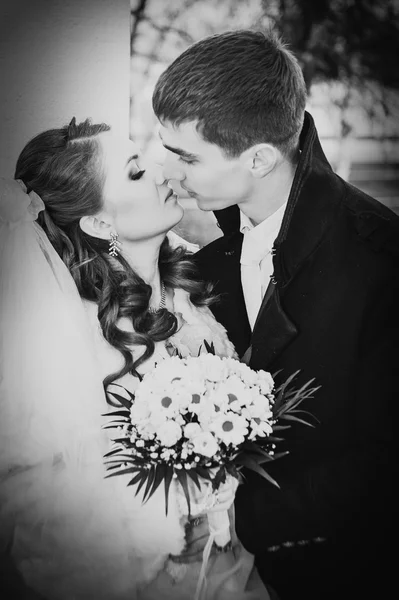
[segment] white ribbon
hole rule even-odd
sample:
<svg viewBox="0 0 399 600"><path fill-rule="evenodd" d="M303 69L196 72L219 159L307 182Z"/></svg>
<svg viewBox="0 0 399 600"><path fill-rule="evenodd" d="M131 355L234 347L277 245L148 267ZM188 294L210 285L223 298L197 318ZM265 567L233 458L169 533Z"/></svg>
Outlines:
<svg viewBox="0 0 399 600"><path fill-rule="evenodd" d="M222 539L220 540L226 539L225 546L231 539L229 530L230 526L228 511L224 510L211 513L208 514L208 521L210 534L203 551L201 568L199 578L197 584L194 600L206 600L207 584L206 572L213 545L217 538Z"/></svg>

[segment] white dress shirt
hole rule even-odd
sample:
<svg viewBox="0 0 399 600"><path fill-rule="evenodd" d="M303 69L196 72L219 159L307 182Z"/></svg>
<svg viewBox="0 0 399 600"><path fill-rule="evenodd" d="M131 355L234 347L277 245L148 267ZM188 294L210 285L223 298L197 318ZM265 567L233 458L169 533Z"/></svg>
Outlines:
<svg viewBox="0 0 399 600"><path fill-rule="evenodd" d="M275 240L279 232L287 203L285 203L269 217L256 226L254 226L248 217L240 211L240 230L244 235L240 261L241 265L241 278L245 302L250 325L252 330L253 329L262 301L271 277L273 273L273 267L271 251Z"/></svg>

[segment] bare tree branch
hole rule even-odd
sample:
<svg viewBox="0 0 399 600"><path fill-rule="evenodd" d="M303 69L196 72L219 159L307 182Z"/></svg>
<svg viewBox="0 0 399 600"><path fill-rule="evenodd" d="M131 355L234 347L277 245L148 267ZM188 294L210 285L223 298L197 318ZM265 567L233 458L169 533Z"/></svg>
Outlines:
<svg viewBox="0 0 399 600"><path fill-rule="evenodd" d="M139 0L137 7L131 11L131 33L130 37L131 49L132 50L137 33L137 31L140 21L144 19L145 15L145 11L147 0Z"/></svg>
<svg viewBox="0 0 399 600"><path fill-rule="evenodd" d="M147 16L143 18L152 25L150 26L162 34L173 33L177 34L188 43L191 44L195 41L193 37L185 31L172 25L165 25L161 26L154 22L154 20Z"/></svg>

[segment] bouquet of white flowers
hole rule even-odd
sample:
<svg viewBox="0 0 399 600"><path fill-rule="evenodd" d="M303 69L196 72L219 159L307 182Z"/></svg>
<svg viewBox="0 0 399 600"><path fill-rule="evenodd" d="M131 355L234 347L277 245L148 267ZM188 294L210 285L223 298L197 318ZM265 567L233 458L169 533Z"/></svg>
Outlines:
<svg viewBox="0 0 399 600"><path fill-rule="evenodd" d="M202 480L209 482L214 493L231 476L239 479L241 470L244 466L256 471L272 483L278 486L261 465L284 455L275 452L276 443L282 439L275 437L274 432L285 427L276 423L281 419L296 420L308 424L298 416L298 406L301 401L312 396L318 388L310 387L312 380L296 391L288 386L297 374L293 374L278 390L274 390L274 381L270 373L261 370L256 372L236 359L219 357L211 353L182 359L176 356L163 360L141 380L135 393L128 402L121 394L112 394L124 407L110 414L115 418L106 428L118 428L118 437L114 439L115 446L106 456L107 469L113 471L109 476L129 473L134 475L128 484L137 485L136 494L145 486L143 500L147 501L163 481L165 489L165 508L167 513L169 489L173 478L179 480L191 515L191 500L189 488L189 479L200 492ZM214 542L222 548L230 541L228 514L212 513L208 515L210 528L218 532Z"/></svg>

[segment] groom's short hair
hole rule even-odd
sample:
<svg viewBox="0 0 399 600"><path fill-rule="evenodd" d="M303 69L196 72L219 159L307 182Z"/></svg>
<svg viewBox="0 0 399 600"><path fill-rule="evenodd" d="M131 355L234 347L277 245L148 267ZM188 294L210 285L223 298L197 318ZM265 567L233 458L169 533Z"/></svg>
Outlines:
<svg viewBox="0 0 399 600"><path fill-rule="evenodd" d="M171 122L175 127L187 122L197 122L197 130L204 140L219 146L228 157L235 157L251 146L264 142L274 145L288 158L292 157L298 146L299 136L303 123L306 100L306 87L300 66L296 58L273 31L265 33L248 30L238 30L210 36L195 43L173 61L161 75L153 92L153 109L160 122Z"/></svg>

